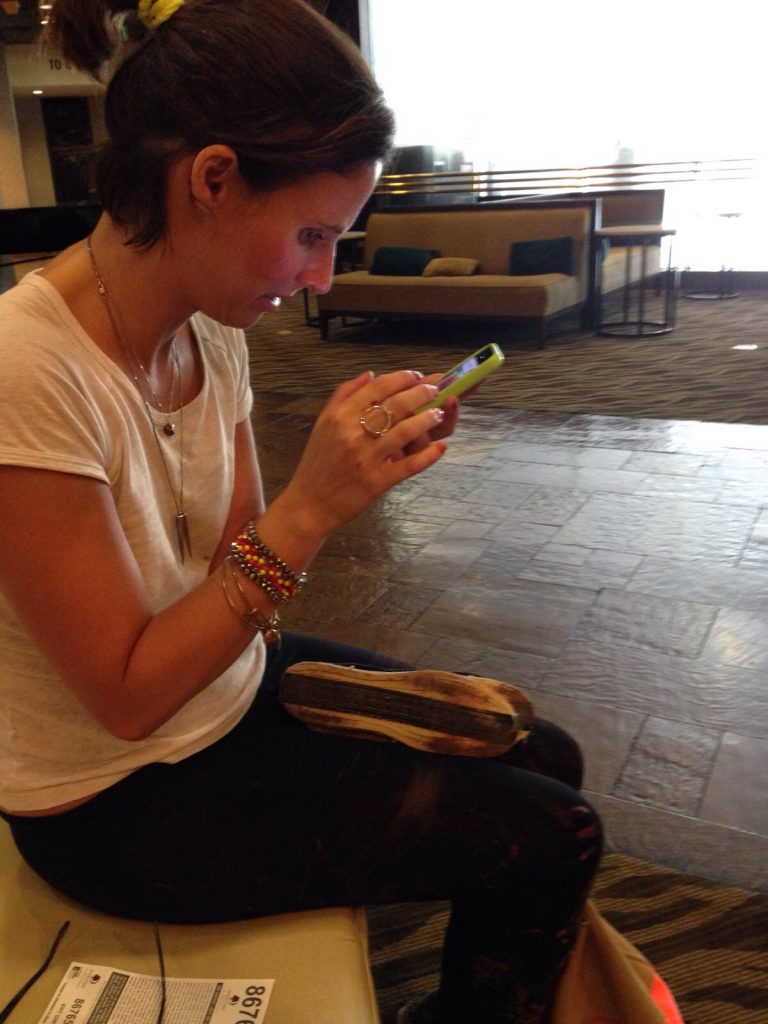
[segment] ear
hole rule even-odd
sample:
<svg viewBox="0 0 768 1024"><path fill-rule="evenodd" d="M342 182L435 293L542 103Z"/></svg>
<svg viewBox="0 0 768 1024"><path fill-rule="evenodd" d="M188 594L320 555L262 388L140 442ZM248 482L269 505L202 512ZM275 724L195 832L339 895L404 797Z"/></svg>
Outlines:
<svg viewBox="0 0 768 1024"><path fill-rule="evenodd" d="M212 209L219 205L240 179L237 156L229 146L216 144L204 148L197 153L192 162L190 170L190 189L193 199L204 208Z"/></svg>

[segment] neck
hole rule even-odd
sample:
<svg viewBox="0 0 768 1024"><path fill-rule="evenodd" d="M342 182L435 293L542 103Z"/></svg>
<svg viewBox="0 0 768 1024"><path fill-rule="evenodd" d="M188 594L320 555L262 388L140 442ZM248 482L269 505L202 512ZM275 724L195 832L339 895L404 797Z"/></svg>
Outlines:
<svg viewBox="0 0 768 1024"><path fill-rule="evenodd" d="M160 247L142 251L126 243L124 234L104 216L86 243L90 267L91 281L95 283L109 321L108 325L117 336L114 340L124 348L125 344L149 374L168 365L169 354L174 339L193 311L182 306L177 297Z"/></svg>
<svg viewBox="0 0 768 1024"><path fill-rule="evenodd" d="M151 406L170 418L173 411L183 406L184 402L181 365L176 331L167 339L154 343L151 352L154 364L145 364L137 351L127 323L114 303L113 297L97 261L92 237L87 237L86 248L97 291L122 360L149 412ZM174 435L176 429L168 418L163 428L169 437Z"/></svg>

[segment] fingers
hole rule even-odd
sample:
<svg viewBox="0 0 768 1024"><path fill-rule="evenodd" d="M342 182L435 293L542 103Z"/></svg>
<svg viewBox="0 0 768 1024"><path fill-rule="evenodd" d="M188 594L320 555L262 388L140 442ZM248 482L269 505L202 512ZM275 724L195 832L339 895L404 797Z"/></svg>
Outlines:
<svg viewBox="0 0 768 1024"><path fill-rule="evenodd" d="M409 370L397 371L378 376L370 370L365 371L354 378L338 385L329 400L328 405L334 405L341 404L355 395L364 396L368 404L381 402L393 395L411 387L425 379L421 371Z"/></svg>
<svg viewBox="0 0 768 1024"><path fill-rule="evenodd" d="M419 474L434 464L444 455L447 448L445 441L438 441L429 444L421 450L402 457L393 467L393 472L399 471L399 482Z"/></svg>
<svg viewBox="0 0 768 1024"><path fill-rule="evenodd" d="M434 384L430 383L417 371L399 371L375 379L366 387L358 392L351 400L355 406L361 398L370 399L369 405L379 405L389 411L397 423L412 415L435 398L437 390Z"/></svg>
<svg viewBox="0 0 768 1024"><path fill-rule="evenodd" d="M372 371L365 371L353 379L345 382L336 387L330 402L343 402L369 383L374 379L374 375Z"/></svg>
<svg viewBox="0 0 768 1024"><path fill-rule="evenodd" d="M423 374L417 370L403 370L384 374L373 378L366 392L366 398L369 392L372 396L371 401L376 402L382 402L405 391L421 384L425 379Z"/></svg>
<svg viewBox="0 0 768 1024"><path fill-rule="evenodd" d="M371 380L368 385L354 393L347 405L358 413L358 420L371 439L382 439L386 434L387 442L380 453L390 460L399 460L408 455L423 451L434 442L450 436L454 431L458 417L459 403L455 397L447 397L441 408L419 411L436 397L437 391L434 381L440 377L435 374L425 377L417 371L399 371ZM362 409L358 408L362 399L371 401Z"/></svg>
<svg viewBox="0 0 768 1024"><path fill-rule="evenodd" d="M394 422L391 428L386 431L376 440L380 447L378 454L382 457L396 461L410 454L422 451L434 443L431 432L440 426L444 418L442 409L430 409L416 414L407 416L399 422Z"/></svg>
<svg viewBox="0 0 768 1024"><path fill-rule="evenodd" d="M444 417L442 421L434 428L430 432L430 436L432 440L437 440L443 438L449 437L454 431L458 421L460 409L460 401L454 396L450 396L445 401L442 406Z"/></svg>
<svg viewBox="0 0 768 1024"><path fill-rule="evenodd" d="M438 418L434 424L427 426L427 432L408 444L404 450L408 453L419 451L433 442L449 437L453 434L458 420L460 404L456 397L448 397L442 407L442 417Z"/></svg>

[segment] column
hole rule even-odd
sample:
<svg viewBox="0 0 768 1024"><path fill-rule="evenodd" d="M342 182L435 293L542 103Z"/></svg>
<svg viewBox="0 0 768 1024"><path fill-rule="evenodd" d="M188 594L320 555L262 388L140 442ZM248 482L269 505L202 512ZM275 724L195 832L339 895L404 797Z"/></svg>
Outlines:
<svg viewBox="0 0 768 1024"><path fill-rule="evenodd" d="M0 208L28 207L29 202L13 96L5 56L5 44L0 43ZM14 284L14 275L10 267L0 267L0 293Z"/></svg>
<svg viewBox="0 0 768 1024"><path fill-rule="evenodd" d="M15 106L5 55L5 44L0 43L0 207L12 208L29 206L28 194L22 159L22 153L16 117Z"/></svg>

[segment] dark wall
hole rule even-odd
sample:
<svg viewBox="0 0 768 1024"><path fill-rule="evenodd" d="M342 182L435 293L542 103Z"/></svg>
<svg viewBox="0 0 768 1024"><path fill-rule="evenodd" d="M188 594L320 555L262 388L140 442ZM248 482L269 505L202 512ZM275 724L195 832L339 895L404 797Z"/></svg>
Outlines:
<svg viewBox="0 0 768 1024"><path fill-rule="evenodd" d="M96 204L75 207L57 206L8 209L0 210L0 255L20 255L24 254L57 252L87 236L96 224L101 211Z"/></svg>
<svg viewBox="0 0 768 1024"><path fill-rule="evenodd" d="M324 13L326 17L345 31L355 42L359 47L360 43L360 31L359 0L313 0L314 6Z"/></svg>
<svg viewBox="0 0 768 1024"><path fill-rule="evenodd" d="M74 96L70 97L46 97L41 100L41 105L55 194L56 203L84 202L92 199L89 178L83 158L84 151L93 141L88 101L85 97Z"/></svg>
<svg viewBox="0 0 768 1024"><path fill-rule="evenodd" d="M20 7L17 14L6 13L5 9L0 5L0 43L17 44L30 44L39 36L40 28L40 20L38 10L38 0L20 0Z"/></svg>

